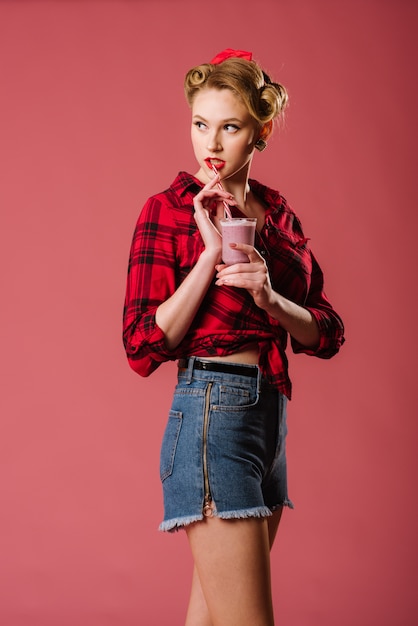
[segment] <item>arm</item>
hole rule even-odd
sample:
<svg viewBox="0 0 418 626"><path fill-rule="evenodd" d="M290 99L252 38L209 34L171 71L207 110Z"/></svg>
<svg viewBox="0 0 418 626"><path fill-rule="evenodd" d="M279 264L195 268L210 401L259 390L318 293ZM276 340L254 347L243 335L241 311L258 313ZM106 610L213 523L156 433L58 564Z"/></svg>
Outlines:
<svg viewBox="0 0 418 626"><path fill-rule="evenodd" d="M215 274L215 266L221 259L221 239L214 223L223 213L222 200L234 203L229 193L213 188L219 180L215 178L196 195L194 201L195 219L205 245L194 267L179 285L177 275L177 256L178 248L177 227L173 220L171 211L165 200L157 196L149 200L140 215L131 249L125 301L123 334L125 347L130 365L140 375L147 376L163 362L176 357L175 349L185 336Z"/></svg>
<svg viewBox="0 0 418 626"><path fill-rule="evenodd" d="M157 308L155 317L157 324L164 334L165 339L165 343L168 349L174 350L182 340L186 334L213 279L216 264L219 260L218 255L214 252L205 249L200 256L196 264L175 292L164 302Z"/></svg>
<svg viewBox="0 0 418 626"><path fill-rule="evenodd" d="M320 339L320 334L318 325L316 320L312 313L308 309L296 304L271 289L267 291L270 295L265 306L261 306L272 318L277 320L280 324L291 336L295 340L302 345L310 348L314 348L319 345Z"/></svg>

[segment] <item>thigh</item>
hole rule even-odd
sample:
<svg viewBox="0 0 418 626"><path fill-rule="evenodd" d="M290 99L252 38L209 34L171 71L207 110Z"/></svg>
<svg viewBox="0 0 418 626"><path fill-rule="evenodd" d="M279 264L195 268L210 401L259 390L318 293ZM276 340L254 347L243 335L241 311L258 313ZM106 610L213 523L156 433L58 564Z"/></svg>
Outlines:
<svg viewBox="0 0 418 626"><path fill-rule="evenodd" d="M195 564L193 575L192 587L190 597L187 616L185 625L196 626L212 626L212 622L210 616L206 600L202 588L196 565ZM281 507L273 513L271 517L267 518L269 542L270 548L272 548L279 525L283 509Z"/></svg>
<svg viewBox="0 0 418 626"><path fill-rule="evenodd" d="M283 510L283 507L280 507L274 511L271 517L267 518L268 528L269 539L270 551L274 543L280 522Z"/></svg>
<svg viewBox="0 0 418 626"><path fill-rule="evenodd" d="M213 626L272 626L274 622L271 597L269 525L266 518L224 520L216 516L188 526L186 530L204 595L207 603Z"/></svg>

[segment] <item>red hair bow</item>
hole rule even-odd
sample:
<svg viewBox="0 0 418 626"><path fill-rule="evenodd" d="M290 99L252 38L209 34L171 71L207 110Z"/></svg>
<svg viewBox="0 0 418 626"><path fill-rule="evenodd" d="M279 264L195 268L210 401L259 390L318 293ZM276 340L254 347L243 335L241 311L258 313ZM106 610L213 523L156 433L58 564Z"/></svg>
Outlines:
<svg viewBox="0 0 418 626"><path fill-rule="evenodd" d="M234 57L242 58L251 62L252 58L252 53L247 51L230 49L225 49L213 58L210 63L213 64L218 64L229 58Z"/></svg>

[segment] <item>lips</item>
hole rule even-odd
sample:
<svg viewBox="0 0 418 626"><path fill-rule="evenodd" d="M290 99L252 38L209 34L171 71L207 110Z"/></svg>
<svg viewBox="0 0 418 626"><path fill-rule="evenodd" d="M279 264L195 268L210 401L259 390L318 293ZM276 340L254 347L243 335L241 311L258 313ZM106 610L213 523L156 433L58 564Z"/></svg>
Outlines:
<svg viewBox="0 0 418 626"><path fill-rule="evenodd" d="M212 166L215 166L217 170L221 170L225 165L225 161L215 158L211 158L209 157L205 159L206 164L212 169Z"/></svg>

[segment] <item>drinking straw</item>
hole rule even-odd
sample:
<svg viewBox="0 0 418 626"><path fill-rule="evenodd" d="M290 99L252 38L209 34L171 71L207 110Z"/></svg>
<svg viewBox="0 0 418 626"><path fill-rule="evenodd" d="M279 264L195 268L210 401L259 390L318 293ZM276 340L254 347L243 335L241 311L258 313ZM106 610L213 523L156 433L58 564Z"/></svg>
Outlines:
<svg viewBox="0 0 418 626"><path fill-rule="evenodd" d="M226 214L226 218L228 219L232 219L232 215L229 206L225 200L223 200L223 204ZM220 190L224 191L224 189L220 181L216 184ZM211 166L217 176L218 172L215 165L211 163Z"/></svg>

